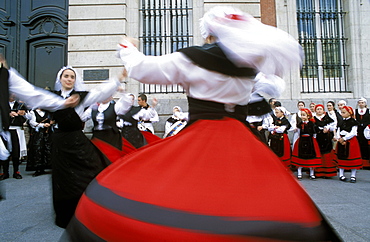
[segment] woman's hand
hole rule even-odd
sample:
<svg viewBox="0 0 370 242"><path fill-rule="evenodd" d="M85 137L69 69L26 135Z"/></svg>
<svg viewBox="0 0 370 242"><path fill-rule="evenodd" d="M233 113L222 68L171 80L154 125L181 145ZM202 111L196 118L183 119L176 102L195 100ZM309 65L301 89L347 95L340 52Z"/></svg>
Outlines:
<svg viewBox="0 0 370 242"><path fill-rule="evenodd" d="M78 105L80 100L80 96L78 94L74 94L72 95L68 98L67 98L65 102L65 106L68 108L70 107L74 107Z"/></svg>
<svg viewBox="0 0 370 242"><path fill-rule="evenodd" d="M154 97L152 101L152 107L156 107L158 103L158 102L157 98Z"/></svg>

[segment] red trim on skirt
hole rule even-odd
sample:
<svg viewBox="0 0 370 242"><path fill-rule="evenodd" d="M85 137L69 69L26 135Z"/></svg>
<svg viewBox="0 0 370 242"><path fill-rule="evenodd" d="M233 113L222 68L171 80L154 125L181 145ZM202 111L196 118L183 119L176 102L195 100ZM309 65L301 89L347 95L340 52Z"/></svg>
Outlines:
<svg viewBox="0 0 370 242"><path fill-rule="evenodd" d="M140 131L144 137L148 145L149 144L153 144L153 143L158 141L162 139L148 131Z"/></svg>
<svg viewBox="0 0 370 242"><path fill-rule="evenodd" d="M313 141L314 148L316 156L315 158L307 159L299 158L299 143L300 139L299 137L295 143L292 155L292 165L294 165L300 167L320 167L322 164L320 149L317 142L315 138L311 137L311 138Z"/></svg>
<svg viewBox="0 0 370 242"><path fill-rule="evenodd" d="M320 167L315 168L315 176L318 177L333 177L337 175L337 169L336 167L337 165L333 158L334 158L334 152L329 152L331 153L323 154L322 155L322 166Z"/></svg>
<svg viewBox="0 0 370 242"><path fill-rule="evenodd" d="M360 147L358 141L356 137L354 137L351 139L346 141L347 145L349 144L349 154L347 159L339 159L336 155L335 160L337 163L338 168L349 169L359 169L363 167L363 161L361 155ZM337 156L339 142L337 142L336 150L336 154Z"/></svg>
<svg viewBox="0 0 370 242"><path fill-rule="evenodd" d="M94 138L91 139L91 142L108 158L112 163L121 158L125 155L130 153L136 150L136 149L130 142L123 138L122 139L122 150L120 150L106 142L94 137Z"/></svg>
<svg viewBox="0 0 370 242"><path fill-rule="evenodd" d="M290 141L287 134L285 133L283 134L284 148L284 153L282 157L279 157L279 159L283 162L284 166L289 167L291 164L291 159L292 153Z"/></svg>

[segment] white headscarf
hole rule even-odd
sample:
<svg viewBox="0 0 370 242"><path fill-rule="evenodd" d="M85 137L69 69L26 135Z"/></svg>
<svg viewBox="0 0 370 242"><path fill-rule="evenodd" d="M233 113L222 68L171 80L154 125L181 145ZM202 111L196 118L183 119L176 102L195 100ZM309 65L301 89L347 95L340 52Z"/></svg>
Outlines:
<svg viewBox="0 0 370 242"><path fill-rule="evenodd" d="M76 77L73 90L74 89L76 91L85 91L86 89L84 85L83 81L81 77L77 72L72 66L64 66L64 67L60 69L57 75L55 85L54 90L59 91L61 90L61 85L62 87L60 80L61 76L64 71L64 70L69 69L75 72Z"/></svg>
<svg viewBox="0 0 370 242"><path fill-rule="evenodd" d="M231 7L218 6L211 9L207 12L201 20L200 27L203 38L211 35L217 38L218 43L227 56L233 63L239 67L247 67L254 68L266 75L274 74L282 77L284 73L288 72L293 68L300 68L303 55L302 49L298 42L289 34L277 28L263 24L250 15L239 10Z"/></svg>
<svg viewBox="0 0 370 242"><path fill-rule="evenodd" d="M275 109L277 109L281 111L284 115L284 116L288 116L286 115L288 114L286 108L282 107L275 107Z"/></svg>
<svg viewBox="0 0 370 242"><path fill-rule="evenodd" d="M337 104L342 104L347 105L346 101L342 100L341 100L337 102L339 103Z"/></svg>
<svg viewBox="0 0 370 242"><path fill-rule="evenodd" d="M361 97L358 101L358 102L361 101L365 102L366 105L367 103L367 99L366 99L363 97Z"/></svg>
<svg viewBox="0 0 370 242"><path fill-rule="evenodd" d="M182 110L180 106L174 106L173 109L174 111L176 108L180 111L178 112L182 112Z"/></svg>

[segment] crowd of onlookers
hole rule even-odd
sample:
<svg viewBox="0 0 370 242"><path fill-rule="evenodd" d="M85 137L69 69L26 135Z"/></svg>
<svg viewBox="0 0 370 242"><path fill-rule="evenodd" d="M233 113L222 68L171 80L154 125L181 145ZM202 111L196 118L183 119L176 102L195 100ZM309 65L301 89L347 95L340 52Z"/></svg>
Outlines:
<svg viewBox="0 0 370 242"><path fill-rule="evenodd" d="M248 117L247 119L254 130L262 141L267 143L270 147L281 160L288 169L297 170L297 178L302 179L302 169L308 169L309 178L314 180L318 177L329 178L338 175L341 181L348 181L344 174L344 170L351 170L349 182L356 183L356 170L365 167L370 167L369 158L370 116L366 98L360 98L357 103L358 108L354 109L346 104L345 100L340 100L336 105L333 101L329 101L325 104L310 103L306 109L306 102L300 101L297 104L297 111L290 112L284 108L280 102L273 99L269 100L272 110L270 114L258 117ZM334 107L337 106L338 110Z"/></svg>

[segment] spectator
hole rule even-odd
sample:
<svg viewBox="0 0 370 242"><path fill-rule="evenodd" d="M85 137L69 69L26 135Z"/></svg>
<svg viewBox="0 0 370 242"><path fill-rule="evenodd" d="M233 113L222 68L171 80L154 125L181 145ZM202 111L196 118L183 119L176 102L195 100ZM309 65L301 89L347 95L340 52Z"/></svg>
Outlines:
<svg viewBox="0 0 370 242"><path fill-rule="evenodd" d="M270 133L269 137L270 143L270 147L274 153L278 156L285 166L285 167L289 168L291 163L291 148L289 139L287 135L287 131L289 130L291 126L289 122L285 117L285 112L286 112L285 108L281 107L275 107L275 115L277 118L268 129Z"/></svg>
<svg viewBox="0 0 370 242"><path fill-rule="evenodd" d="M358 141L356 137L357 136L358 122L354 118L354 112L352 107L347 106L343 106L341 110L341 114L343 118L343 123L339 126L338 126L335 139L337 140L336 155L337 155L336 160L339 170L339 177L340 181L346 181L346 177L344 175L344 169L351 169L350 183L356 183L356 170L362 168L363 164L361 156L360 147Z"/></svg>
<svg viewBox="0 0 370 242"><path fill-rule="evenodd" d="M173 115L169 118L167 120L165 124L165 132L163 138L170 137L175 135L181 131L186 125L188 120L188 113L183 113L181 107L177 106L174 107L173 108Z"/></svg>

